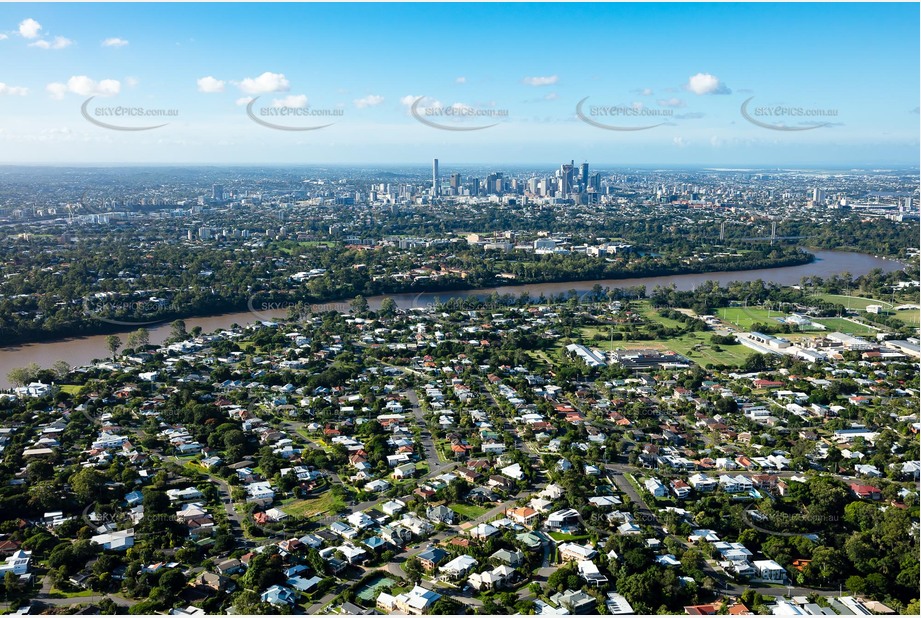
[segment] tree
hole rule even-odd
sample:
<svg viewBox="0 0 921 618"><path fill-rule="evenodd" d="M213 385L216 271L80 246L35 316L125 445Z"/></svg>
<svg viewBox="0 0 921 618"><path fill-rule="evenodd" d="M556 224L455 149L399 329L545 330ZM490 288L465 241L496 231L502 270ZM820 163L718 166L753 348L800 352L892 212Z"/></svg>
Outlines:
<svg viewBox="0 0 921 618"><path fill-rule="evenodd" d="M98 613L101 615L120 615L124 614L124 610L109 597L105 597L96 604Z"/></svg>
<svg viewBox="0 0 921 618"><path fill-rule="evenodd" d="M30 482L27 490L29 497L29 502L31 506L46 510L60 503L60 488L52 481Z"/></svg>
<svg viewBox="0 0 921 618"><path fill-rule="evenodd" d="M395 315L397 306L393 298L387 297L382 300L378 313L382 317L392 317Z"/></svg>
<svg viewBox="0 0 921 618"><path fill-rule="evenodd" d="M403 569L410 581L414 583L420 581L423 573L423 568L420 561L416 557L412 557L404 562Z"/></svg>
<svg viewBox="0 0 921 618"><path fill-rule="evenodd" d="M142 327L130 334L127 341L127 346L136 350L142 349L149 345L149 331L145 328Z"/></svg>
<svg viewBox="0 0 921 618"><path fill-rule="evenodd" d="M827 584L837 582L846 573L847 567L847 561L840 551L830 547L820 546L815 549L812 556L812 560L806 568L807 574L812 578L822 583Z"/></svg>
<svg viewBox="0 0 921 618"><path fill-rule="evenodd" d="M369 306L366 298L361 295L357 295L350 303L350 307L355 314L362 314L367 312Z"/></svg>
<svg viewBox="0 0 921 618"><path fill-rule="evenodd" d="M122 342L121 338L116 335L110 335L106 337L106 344L107 348L111 353L114 361L117 351L122 347Z"/></svg>
<svg viewBox="0 0 921 618"><path fill-rule="evenodd" d="M8 372L7 377L8 381L16 386L23 386L35 380L38 374L41 370L41 367L35 363L30 363L28 366L24 367L15 368Z"/></svg>
<svg viewBox="0 0 921 618"><path fill-rule="evenodd" d="M180 569L169 569L159 578L158 586L165 589L173 596L177 595L186 585L187 581L185 576Z"/></svg>
<svg viewBox="0 0 921 618"><path fill-rule="evenodd" d="M106 479L104 475L95 469L91 468L83 468L70 478L70 484L72 489L76 495L82 502L87 503L95 501L100 497L105 484Z"/></svg>
<svg viewBox="0 0 921 618"><path fill-rule="evenodd" d="M181 340L185 338L187 334L185 321L180 319L175 321L171 323L171 338L177 340Z"/></svg>
<svg viewBox="0 0 921 618"><path fill-rule="evenodd" d="M4 589L7 599L12 599L20 590L20 585L18 577L12 571L8 571L4 577Z"/></svg>
<svg viewBox="0 0 921 618"><path fill-rule="evenodd" d="M71 365L63 360L57 360L52 366L52 370L59 379L65 378L69 373L71 369Z"/></svg>

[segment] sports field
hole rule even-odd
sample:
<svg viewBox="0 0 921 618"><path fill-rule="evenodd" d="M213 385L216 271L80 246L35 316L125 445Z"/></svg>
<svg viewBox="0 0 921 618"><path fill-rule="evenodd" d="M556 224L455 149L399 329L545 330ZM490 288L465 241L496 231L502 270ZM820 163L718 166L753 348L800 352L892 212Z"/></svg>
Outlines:
<svg viewBox="0 0 921 618"><path fill-rule="evenodd" d="M718 309L717 314L719 318L725 321L730 322L743 329L749 329L753 323L766 323L768 324L776 322L775 318L785 317L787 315L782 312L769 310L756 307L725 307Z"/></svg>

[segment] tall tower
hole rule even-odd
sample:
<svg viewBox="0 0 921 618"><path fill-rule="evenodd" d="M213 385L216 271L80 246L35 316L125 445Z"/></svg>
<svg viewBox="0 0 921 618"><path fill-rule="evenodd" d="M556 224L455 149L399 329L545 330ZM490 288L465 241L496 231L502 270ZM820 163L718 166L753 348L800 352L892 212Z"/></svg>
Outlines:
<svg viewBox="0 0 921 618"><path fill-rule="evenodd" d="M569 195L572 191L573 187L573 175L574 163L560 165L561 166L559 174L560 179L559 188L560 192L565 196Z"/></svg>
<svg viewBox="0 0 921 618"><path fill-rule="evenodd" d="M439 163L437 157L433 161L433 170L432 191L432 195L437 197L439 193L439 189L438 185L439 181Z"/></svg>

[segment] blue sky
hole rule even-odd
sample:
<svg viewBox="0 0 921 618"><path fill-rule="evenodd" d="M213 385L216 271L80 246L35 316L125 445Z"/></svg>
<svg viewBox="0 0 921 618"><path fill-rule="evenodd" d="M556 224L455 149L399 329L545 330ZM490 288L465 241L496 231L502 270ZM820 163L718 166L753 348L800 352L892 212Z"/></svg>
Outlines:
<svg viewBox="0 0 921 618"><path fill-rule="evenodd" d="M416 163L438 157L444 162L539 164L571 159L623 165L916 166L919 162L919 5L910 4L526 4L167 4L0 4L0 163ZM164 119L101 115L100 107L177 110L178 115ZM117 127L166 126L146 131L117 131L97 126L81 116L81 105L92 95L88 115ZM245 104L255 96L252 115L284 127L331 126L311 131L274 130L249 118ZM479 130L439 130L418 117L451 129L496 125ZM338 116L314 117L304 110L330 110ZM299 115L277 116L278 108L300 110ZM409 105L421 98L414 116Z"/></svg>

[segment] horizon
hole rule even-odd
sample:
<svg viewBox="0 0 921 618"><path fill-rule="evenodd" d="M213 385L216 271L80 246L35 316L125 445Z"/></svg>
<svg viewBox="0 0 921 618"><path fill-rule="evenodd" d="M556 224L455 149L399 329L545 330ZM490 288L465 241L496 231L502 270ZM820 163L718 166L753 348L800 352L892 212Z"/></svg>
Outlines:
<svg viewBox="0 0 921 618"><path fill-rule="evenodd" d="M417 169L431 172L431 160L428 164L416 161L389 163L361 162L327 162L323 163L309 162L249 162L231 163L209 162L102 162L98 162L0 163L0 168L104 168L137 168L141 167L162 168L242 168L263 167L287 169L302 167L313 169L334 168L354 169L372 167L376 169ZM765 171L784 172L789 171L802 172L840 172L845 171L864 172L921 171L921 166L912 164L896 165L868 164L861 166L841 164L819 164L798 166L793 164L732 167L729 163L704 165L657 163L598 163L576 159L577 163L588 162L593 169L618 170L641 170L645 171L678 170L721 172L760 172ZM554 162L518 163L502 162L447 162L439 158L439 169L466 169L478 167L503 167L507 169L528 170L539 168L557 169L564 159Z"/></svg>

